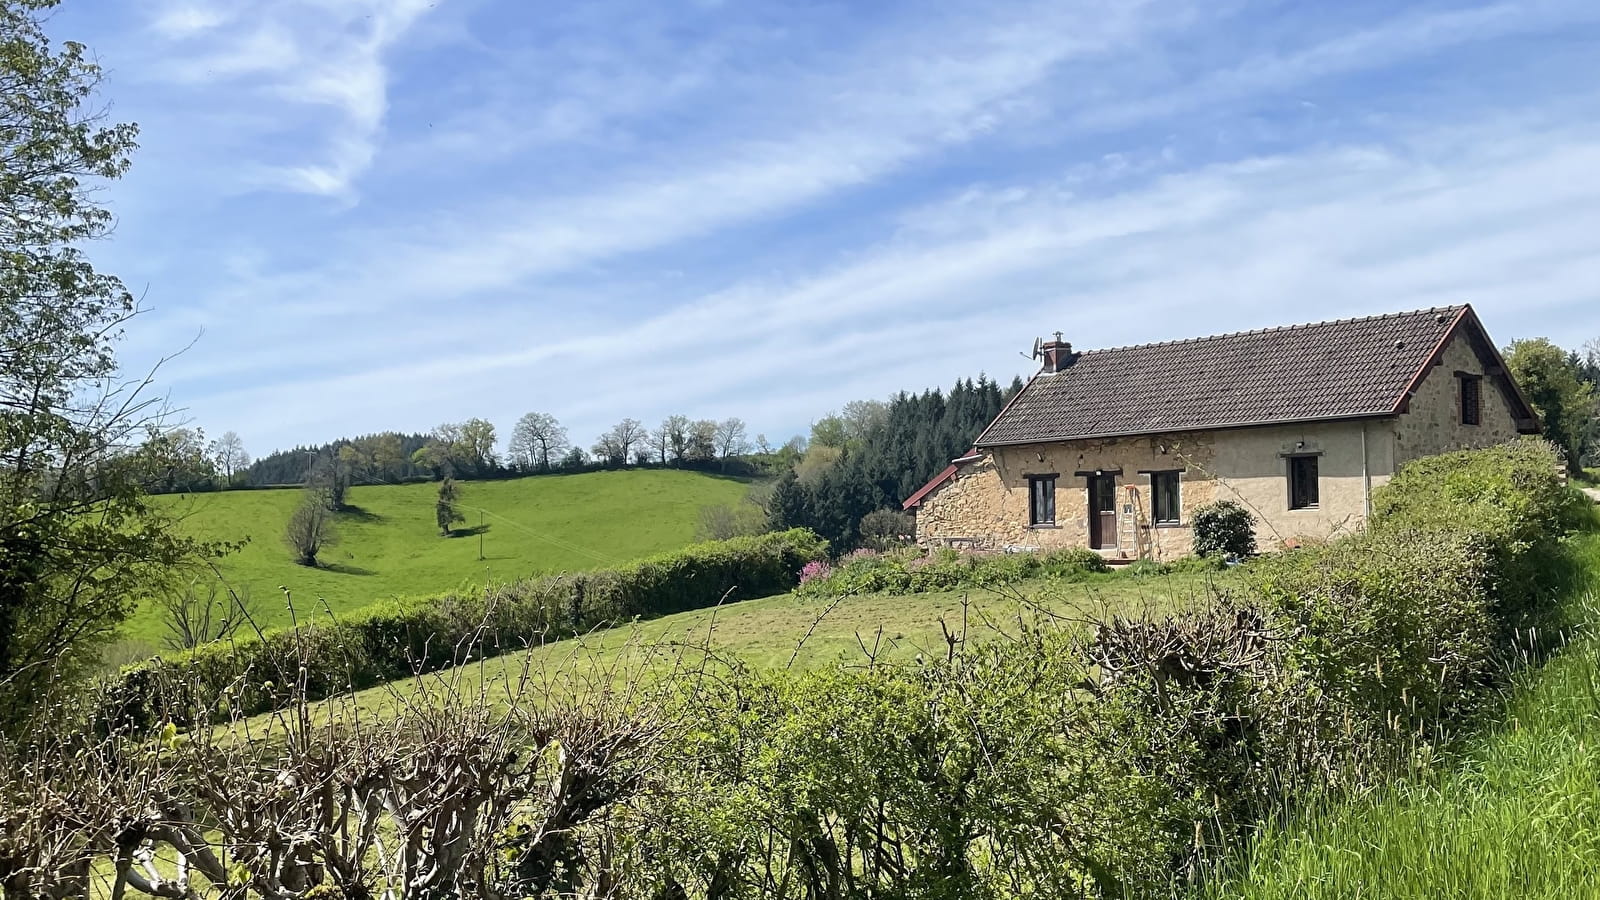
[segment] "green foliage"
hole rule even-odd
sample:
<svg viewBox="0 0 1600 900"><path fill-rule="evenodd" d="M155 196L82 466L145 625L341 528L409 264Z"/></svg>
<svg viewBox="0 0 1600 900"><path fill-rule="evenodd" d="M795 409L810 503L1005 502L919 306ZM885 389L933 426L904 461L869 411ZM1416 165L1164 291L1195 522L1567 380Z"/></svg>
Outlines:
<svg viewBox="0 0 1600 900"><path fill-rule="evenodd" d="M112 214L93 202L106 182L127 172L136 126L106 123L95 93L102 73L85 46L70 42L53 47L41 26L54 2L0 0L0 398L0 630L0 730L39 710L44 684L81 673L139 601L173 588L197 565L224 548L177 535L172 518L144 497L147 488L183 463L206 464L193 432L177 433L154 416L155 399L141 395L139 380L121 381L113 348L136 304L119 279L96 271L81 248L110 230Z"/></svg>
<svg viewBox="0 0 1600 900"><path fill-rule="evenodd" d="M824 417L813 426L812 446L797 467L799 480L774 496L775 504L769 508L774 528L808 527L842 549L863 545L859 525L868 513L897 505L971 447L973 441L996 416L1010 394L985 377L958 382L948 393L936 390L916 394L902 393L883 403L869 401L847 404L841 414Z"/></svg>
<svg viewBox="0 0 1600 900"><path fill-rule="evenodd" d="M895 509L880 509L872 512L863 517L859 526L859 532L865 546L878 550L885 550L906 544L914 533L916 523L910 514Z"/></svg>
<svg viewBox="0 0 1600 900"><path fill-rule="evenodd" d="M1548 625L1541 615L1548 611L1549 575L1559 570L1550 557L1557 548L1551 536L1596 526L1596 504L1561 481L1561 453L1552 443L1536 440L1524 440L1480 451L1465 451L1417 460L1404 466L1392 480L1374 493L1374 531L1394 530L1475 536L1492 558L1497 576L1497 615L1511 628Z"/></svg>
<svg viewBox="0 0 1600 900"><path fill-rule="evenodd" d="M440 482L435 505L435 521L441 536L450 536L454 524L465 521L465 516L456 508L461 496L461 490L452 477L447 476Z"/></svg>
<svg viewBox="0 0 1600 900"><path fill-rule="evenodd" d="M1502 725L1470 744L1451 766L1435 767L1345 803L1334 797L1270 824L1246 850L1231 861L1202 895L1208 898L1329 898L1357 896L1388 900L1445 896L1486 900L1510 896L1555 898L1600 896L1600 873L1591 862L1600 851L1600 758L1592 750L1600 740L1600 642L1593 633L1597 614L1592 586L1570 610L1582 636L1543 667L1523 673L1496 714ZM1577 546L1592 580L1600 575L1600 536L1588 535Z"/></svg>
<svg viewBox="0 0 1600 900"><path fill-rule="evenodd" d="M322 550L337 543L337 528L333 511L329 507L322 492L309 489L302 493L301 501L289 518L285 528L284 539L294 556L295 562L303 566L314 567L318 565L319 555Z"/></svg>
<svg viewBox="0 0 1600 900"><path fill-rule="evenodd" d="M1579 359L1544 338L1515 341L1506 351L1507 366L1540 417L1546 438L1562 450L1569 470L1574 473L1581 471L1582 460L1588 455L1592 424L1597 414L1597 400L1594 386L1584 380L1585 371Z"/></svg>
<svg viewBox="0 0 1600 900"><path fill-rule="evenodd" d="M1174 810L1191 811L1196 804L1123 750L1158 738L1146 717L1068 689L1090 676L1072 641L1060 632L1029 630L1014 644L981 646L957 658L920 665L831 670L795 676L738 672L692 683L672 710L691 723L649 817L675 825L642 836L640 880L665 896L716 896L720 885L746 885L750 897L842 896L842 885L855 885L850 895L931 898L1112 895L1147 896L1166 886L1183 841L1163 825Z"/></svg>
<svg viewBox="0 0 1600 900"><path fill-rule="evenodd" d="M288 685L299 683L315 699L447 667L468 658L481 658L523 648L527 643L558 639L625 622L737 601L789 589L803 564L826 556L827 545L810 532L794 531L693 545L678 552L651 557L620 569L539 578L435 597L381 602L345 619L275 631L232 645L212 645L126 668L112 686L101 720L143 728L160 721L192 722L201 710L222 707L248 715L272 709L289 698Z"/></svg>
<svg viewBox="0 0 1600 900"><path fill-rule="evenodd" d="M964 553L949 549L926 552L916 547L881 553L862 549L847 555L836 566L816 568L803 574L796 592L805 597L833 598L855 594L886 592L909 594L944 591L960 588L994 588L1016 584L1038 576L1077 581L1090 574L1110 571L1107 562L1097 553L1080 547L1039 553Z"/></svg>
<svg viewBox="0 0 1600 900"><path fill-rule="evenodd" d="M1195 509L1192 517L1193 533L1193 551L1203 557L1213 556L1242 558L1254 555L1257 549L1252 515L1241 503L1228 500L1218 500Z"/></svg>

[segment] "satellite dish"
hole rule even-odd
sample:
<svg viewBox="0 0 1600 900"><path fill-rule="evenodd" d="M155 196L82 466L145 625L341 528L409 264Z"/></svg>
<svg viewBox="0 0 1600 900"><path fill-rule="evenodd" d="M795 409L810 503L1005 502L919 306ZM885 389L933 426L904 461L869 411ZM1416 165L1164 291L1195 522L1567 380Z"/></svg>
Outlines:
<svg viewBox="0 0 1600 900"><path fill-rule="evenodd" d="M1031 358L1037 359L1041 357L1042 353L1042 338L1036 338L1031 353Z"/></svg>

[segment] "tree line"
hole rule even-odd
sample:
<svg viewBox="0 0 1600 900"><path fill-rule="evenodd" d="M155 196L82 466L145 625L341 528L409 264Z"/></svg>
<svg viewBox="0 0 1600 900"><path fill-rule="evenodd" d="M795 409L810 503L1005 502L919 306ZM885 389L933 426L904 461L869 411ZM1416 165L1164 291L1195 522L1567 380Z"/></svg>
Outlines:
<svg viewBox="0 0 1600 900"><path fill-rule="evenodd" d="M967 450L1010 398L1023 388L1019 377L1005 388L981 374L977 380L959 380L947 394L937 388L917 394L902 392L885 401L856 401L814 423L805 453L781 474L767 503L769 525L774 528L810 527L840 550L910 532L909 518L899 513L899 503Z"/></svg>
<svg viewBox="0 0 1600 900"><path fill-rule="evenodd" d="M202 428L182 427L151 431L145 443L147 457L161 462L149 488L155 494L308 484L330 470L326 477L343 483L378 484L450 478L478 479L635 466L667 466L760 474L768 457L795 458L804 448L805 440L797 436L781 447L773 447L764 435L751 436L742 418L696 419L678 414L668 416L653 430L634 418L625 418L599 435L587 449L571 439L568 430L553 414L532 411L518 419L502 451L496 426L483 418L444 423L427 433L385 432L282 450L252 460L236 431L210 442Z"/></svg>

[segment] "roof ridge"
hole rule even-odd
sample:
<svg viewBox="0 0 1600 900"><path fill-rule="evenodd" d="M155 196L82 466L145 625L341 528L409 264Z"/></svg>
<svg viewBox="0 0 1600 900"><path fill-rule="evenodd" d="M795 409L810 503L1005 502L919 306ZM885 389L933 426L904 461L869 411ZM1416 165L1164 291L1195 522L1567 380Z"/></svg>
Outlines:
<svg viewBox="0 0 1600 900"><path fill-rule="evenodd" d="M1173 346L1257 335L1384 320L1443 313L1459 315L1469 304L1461 304L1456 306L1434 307L1409 311L1322 321L1239 331L1196 337L1092 349L1078 351L1078 355L1092 355L1131 350Z"/></svg>

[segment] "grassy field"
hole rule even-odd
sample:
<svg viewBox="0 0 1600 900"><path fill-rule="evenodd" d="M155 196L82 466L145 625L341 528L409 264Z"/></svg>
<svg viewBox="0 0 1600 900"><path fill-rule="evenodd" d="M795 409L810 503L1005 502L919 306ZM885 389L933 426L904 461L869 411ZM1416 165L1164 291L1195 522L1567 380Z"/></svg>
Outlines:
<svg viewBox="0 0 1600 900"><path fill-rule="evenodd" d="M739 480L676 470L635 470L464 483L461 507L467 516L459 537L441 538L434 523L435 484L353 487L347 499L354 509L339 515L339 543L325 552L323 569L297 566L282 540L283 527L302 494L295 490L245 491L163 497L181 516L189 533L217 540L250 540L244 549L220 562L221 573L237 589L248 589L266 625L286 624L288 615L280 587L288 587L303 610L322 598L337 612L348 612L378 599L441 592L468 583L521 578L541 573L610 567L693 542L702 506L741 503L750 486ZM156 646L165 632L157 611L147 608L129 622L126 635L130 644ZM483 559L479 557L481 527Z"/></svg>
<svg viewBox="0 0 1600 900"><path fill-rule="evenodd" d="M1112 613L1135 617L1160 615L1209 598L1213 585L1233 579L1232 573L1187 573L1143 576L1121 573L1093 576L1082 582L1031 580L1010 588L907 595L874 594L848 597L836 602L802 599L788 594L742 602L717 609L686 612L473 663L421 679L429 688L445 683L469 695L483 688L504 700L616 687L701 662L707 653L758 667L814 667L833 664L865 664L871 659L903 661L947 653L946 633L977 642L1015 631L1020 622ZM335 702L338 708L388 716L417 691L418 682L380 686Z"/></svg>
<svg viewBox="0 0 1600 900"><path fill-rule="evenodd" d="M1268 831L1257 843L1243 873L1216 889L1215 898L1372 898L1378 900L1437 898L1600 898L1600 631L1600 536L1588 536L1585 548L1593 583L1581 601L1584 634L1543 667L1525 673L1507 699L1503 725L1470 747L1458 764L1391 786L1360 800L1304 815L1292 824Z"/></svg>

